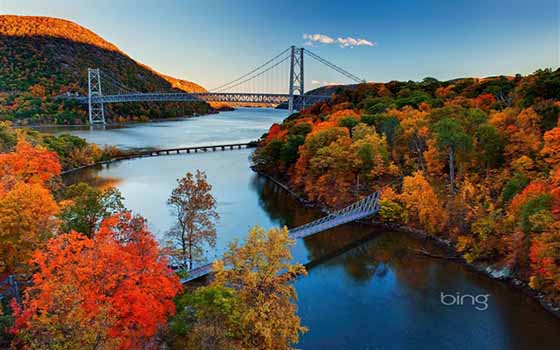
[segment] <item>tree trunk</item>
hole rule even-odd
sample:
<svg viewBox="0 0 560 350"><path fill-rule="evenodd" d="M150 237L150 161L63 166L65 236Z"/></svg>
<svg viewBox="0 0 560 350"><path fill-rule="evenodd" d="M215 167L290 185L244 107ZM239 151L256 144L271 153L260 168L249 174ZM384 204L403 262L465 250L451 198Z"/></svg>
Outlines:
<svg viewBox="0 0 560 350"><path fill-rule="evenodd" d="M185 235L185 232L184 225L182 229L181 240L182 260L182 262L183 268L187 269L187 243Z"/></svg>
<svg viewBox="0 0 560 350"><path fill-rule="evenodd" d="M192 238L193 240L193 235L192 226L191 228L189 224L188 244L189 254L189 270L192 270L193 260L192 249L193 243Z"/></svg>
<svg viewBox="0 0 560 350"><path fill-rule="evenodd" d="M450 181L451 193L454 194L455 194L454 180L455 173L454 164L454 152L452 147L449 147L448 151L449 153L449 171Z"/></svg>
<svg viewBox="0 0 560 350"><path fill-rule="evenodd" d="M414 141L414 145L416 149L416 153L417 152L420 165L421 168L424 173L426 172L426 168L424 159L423 155L423 151L419 140L418 137L415 137Z"/></svg>

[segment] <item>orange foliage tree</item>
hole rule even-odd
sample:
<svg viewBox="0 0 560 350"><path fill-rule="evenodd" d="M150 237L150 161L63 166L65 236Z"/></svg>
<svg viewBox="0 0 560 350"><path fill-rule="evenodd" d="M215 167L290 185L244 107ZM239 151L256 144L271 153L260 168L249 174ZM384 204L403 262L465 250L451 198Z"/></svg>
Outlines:
<svg viewBox="0 0 560 350"><path fill-rule="evenodd" d="M490 123L493 125L504 135L507 142L504 151L506 158L510 160L517 158L522 155L526 155L538 152L541 141L541 135L540 126L541 118L532 108L528 108L518 113L514 108L508 108L503 111L495 113L491 115Z"/></svg>
<svg viewBox="0 0 560 350"><path fill-rule="evenodd" d="M181 289L178 279L168 268L166 259L162 257L155 239L147 229L144 218L124 212L106 219L92 239L77 233L64 234L50 240L45 250L36 252L32 258L37 270L33 277L33 285L25 293L23 311L16 312L16 331L25 348L58 349L63 348L158 349L155 338L158 332L175 310L173 298ZM94 348L94 344L105 344Z"/></svg>
<svg viewBox="0 0 560 350"><path fill-rule="evenodd" d="M405 221L408 223L416 223L429 232L434 233L438 232L446 221L447 216L445 211L438 196L420 171L416 171L412 176L408 176L404 178L402 191L400 198L405 206Z"/></svg>
<svg viewBox="0 0 560 350"><path fill-rule="evenodd" d="M542 150L541 149L541 154L544 158L547 163L553 166L560 164L560 126L555 128L548 131L544 134L544 146Z"/></svg>
<svg viewBox="0 0 560 350"><path fill-rule="evenodd" d="M57 154L40 147L34 147L21 138L19 139L14 152L0 154L0 183L4 183L4 187L12 185L16 182L19 181L44 185L51 179L56 176L60 175L61 167Z"/></svg>

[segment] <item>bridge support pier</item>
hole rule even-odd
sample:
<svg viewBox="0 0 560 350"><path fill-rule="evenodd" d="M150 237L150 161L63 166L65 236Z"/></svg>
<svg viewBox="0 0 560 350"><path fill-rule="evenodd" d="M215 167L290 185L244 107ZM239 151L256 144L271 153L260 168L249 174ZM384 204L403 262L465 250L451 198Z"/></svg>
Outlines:
<svg viewBox="0 0 560 350"><path fill-rule="evenodd" d="M289 90L288 111L291 115L294 109L295 95L296 91L300 98L299 99L297 108L300 109L303 104L304 98L304 48L296 48L295 46L291 46L290 71Z"/></svg>
<svg viewBox="0 0 560 350"><path fill-rule="evenodd" d="M105 125L106 123L104 112L104 106L102 100L97 101L96 97L102 97L100 70L97 67L96 69L88 68L88 106L89 124L93 126L93 125L98 124Z"/></svg>

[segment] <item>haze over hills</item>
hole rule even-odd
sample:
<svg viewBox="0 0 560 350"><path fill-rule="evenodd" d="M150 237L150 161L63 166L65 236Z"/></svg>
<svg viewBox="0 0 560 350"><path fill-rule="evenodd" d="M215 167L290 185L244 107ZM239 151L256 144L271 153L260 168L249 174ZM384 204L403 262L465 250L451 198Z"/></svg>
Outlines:
<svg viewBox="0 0 560 350"><path fill-rule="evenodd" d="M47 17L4 15L0 17L0 119L26 119L35 122L45 122L72 123L85 117L85 111L56 100L51 97L70 91L85 94L87 90L87 67L98 67L120 82L125 82L126 86L137 91L168 91L173 90L191 92L205 91L204 87L192 82L168 76L134 60L116 46L86 28L67 20ZM126 119L147 117L151 118L170 117L206 113L209 108L205 102L195 104L180 104L176 103L152 104L148 103L113 106L108 107L109 115L114 118L121 117Z"/></svg>

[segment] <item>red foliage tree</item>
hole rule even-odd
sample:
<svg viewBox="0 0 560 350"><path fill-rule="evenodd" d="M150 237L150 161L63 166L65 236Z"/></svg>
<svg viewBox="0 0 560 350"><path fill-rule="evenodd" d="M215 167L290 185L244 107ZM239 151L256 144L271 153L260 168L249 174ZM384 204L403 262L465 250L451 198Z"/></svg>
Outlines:
<svg viewBox="0 0 560 350"><path fill-rule="evenodd" d="M476 106L481 109L487 111L493 106L496 101L496 99L493 94L489 93L479 95L476 99Z"/></svg>
<svg viewBox="0 0 560 350"><path fill-rule="evenodd" d="M60 175L61 167L57 154L40 147L34 147L23 139L19 139L14 152L0 154L0 183L4 183L4 187L9 187L18 181L33 183L44 185L48 181L55 176Z"/></svg>
<svg viewBox="0 0 560 350"><path fill-rule="evenodd" d="M143 218L126 212L105 219L93 239L77 233L64 234L50 240L45 250L35 252L33 261L39 271L33 275L33 286L27 290L24 301L25 311L17 313L17 332L22 334L21 339L32 339L36 341L39 336L46 342L58 340L60 344L70 340L73 346L86 347L89 338L108 343L116 341L118 349L145 349L156 348L154 337L170 315L175 312L173 298L181 289L178 279L167 267L167 261L161 255L157 243L147 229ZM95 333L83 338L83 343L76 345L77 339L60 336L66 332L78 334L82 328ZM61 329L57 328L57 322L67 326ZM96 326L83 327L88 324Z"/></svg>

